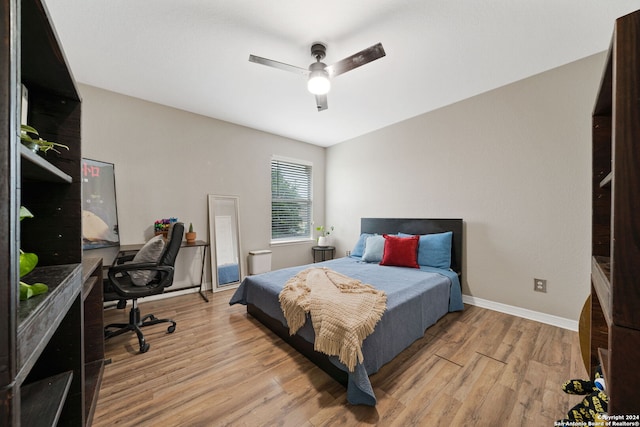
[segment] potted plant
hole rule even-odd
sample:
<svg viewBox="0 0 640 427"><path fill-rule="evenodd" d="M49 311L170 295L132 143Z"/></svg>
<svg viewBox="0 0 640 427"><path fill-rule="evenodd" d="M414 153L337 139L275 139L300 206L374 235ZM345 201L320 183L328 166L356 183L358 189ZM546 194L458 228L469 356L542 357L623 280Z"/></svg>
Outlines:
<svg viewBox="0 0 640 427"><path fill-rule="evenodd" d="M318 245L321 246L328 246L328 237L334 229L333 225L327 229L322 225L318 227L316 227L316 229L320 234L318 238Z"/></svg>
<svg viewBox="0 0 640 427"><path fill-rule="evenodd" d="M20 137L22 143L34 152L41 151L46 152L50 150L60 153L55 147L61 147L69 150L69 147L65 145L45 140L40 137L38 131L34 128L25 124L21 124L21 128Z"/></svg>
<svg viewBox="0 0 640 427"><path fill-rule="evenodd" d="M21 280L19 283L19 288L20 300L25 300L34 296L44 293L48 291L48 286L42 283L27 284ZM20 250L19 262L20 278L21 278L31 272L36 266L38 262L38 256L34 253L26 253ZM33 218L33 216L29 210L23 206L21 206L19 215L20 221L25 218Z"/></svg>
<svg viewBox="0 0 640 427"><path fill-rule="evenodd" d="M190 244L195 243L196 239L196 232L193 231L193 227L192 223L190 223L188 231L185 234L186 241Z"/></svg>

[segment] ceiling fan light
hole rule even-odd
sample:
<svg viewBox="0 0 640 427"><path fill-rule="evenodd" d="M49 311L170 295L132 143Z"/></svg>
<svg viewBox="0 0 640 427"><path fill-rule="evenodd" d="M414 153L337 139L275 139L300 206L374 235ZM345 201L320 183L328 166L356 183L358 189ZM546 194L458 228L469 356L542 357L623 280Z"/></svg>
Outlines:
<svg viewBox="0 0 640 427"><path fill-rule="evenodd" d="M330 89L331 85L327 72L323 70L315 70L310 73L307 86L309 91L310 92L315 95L323 95L328 93Z"/></svg>

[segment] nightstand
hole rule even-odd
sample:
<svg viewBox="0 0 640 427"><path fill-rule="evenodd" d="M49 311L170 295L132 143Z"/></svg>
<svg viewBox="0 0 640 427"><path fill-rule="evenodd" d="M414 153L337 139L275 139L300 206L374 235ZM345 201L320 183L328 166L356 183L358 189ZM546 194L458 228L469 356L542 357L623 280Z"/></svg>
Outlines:
<svg viewBox="0 0 640 427"><path fill-rule="evenodd" d="M314 263L333 259L335 254L335 246L312 246L313 261Z"/></svg>

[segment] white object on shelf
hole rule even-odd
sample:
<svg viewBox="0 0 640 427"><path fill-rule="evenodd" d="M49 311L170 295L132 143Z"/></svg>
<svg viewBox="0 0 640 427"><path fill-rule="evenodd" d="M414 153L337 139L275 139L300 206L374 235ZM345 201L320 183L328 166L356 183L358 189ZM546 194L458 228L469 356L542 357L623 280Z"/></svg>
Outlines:
<svg viewBox="0 0 640 427"><path fill-rule="evenodd" d="M27 122L28 116L28 91L27 87L23 84L21 84L21 124L23 124L27 125L29 123Z"/></svg>

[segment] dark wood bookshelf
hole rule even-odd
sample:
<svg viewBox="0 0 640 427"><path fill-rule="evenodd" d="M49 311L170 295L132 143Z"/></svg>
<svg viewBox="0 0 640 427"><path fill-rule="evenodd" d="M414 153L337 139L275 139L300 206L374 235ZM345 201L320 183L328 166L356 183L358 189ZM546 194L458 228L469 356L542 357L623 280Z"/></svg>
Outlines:
<svg viewBox="0 0 640 427"><path fill-rule="evenodd" d="M613 174L612 172L609 172L603 179L600 183L600 187L603 188L611 185Z"/></svg>
<svg viewBox="0 0 640 427"><path fill-rule="evenodd" d="M34 427L43 427L54 426L58 423L63 407L61 403L65 402L71 383L74 373L70 371L55 375L51 377L40 380L24 386L21 390L21 424L25 426Z"/></svg>
<svg viewBox="0 0 640 427"><path fill-rule="evenodd" d="M2 95L0 99L0 218L0 333L0 426L74 425L90 426L102 379L104 360L102 304L102 259L84 259L82 250L81 147L81 99L51 19L43 0L5 0L0 7L0 82ZM28 90L27 124L37 129L42 138L68 146L69 150L33 152L19 142L22 103L21 88L23 84ZM22 279L27 283L44 283L49 287L47 292L24 301L19 301L19 249L38 254L38 267ZM19 221L19 206L26 206L35 217Z"/></svg>
<svg viewBox="0 0 640 427"><path fill-rule="evenodd" d="M590 373L593 378L599 365L602 369L609 399L608 414L613 415L638 415L640 411L640 389L636 386L640 381L640 284L640 215L640 86L640 11L616 19L613 35L592 117L592 241L590 342L589 349Z"/></svg>
<svg viewBox="0 0 640 427"><path fill-rule="evenodd" d="M104 344L103 297L103 267L102 258L84 257L82 264L82 278L83 288L82 293L84 317L83 319L84 359L84 407L86 424L90 426L94 413L102 380L105 361Z"/></svg>

